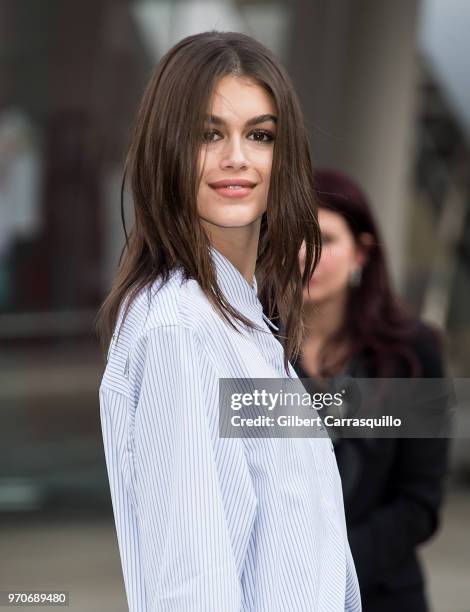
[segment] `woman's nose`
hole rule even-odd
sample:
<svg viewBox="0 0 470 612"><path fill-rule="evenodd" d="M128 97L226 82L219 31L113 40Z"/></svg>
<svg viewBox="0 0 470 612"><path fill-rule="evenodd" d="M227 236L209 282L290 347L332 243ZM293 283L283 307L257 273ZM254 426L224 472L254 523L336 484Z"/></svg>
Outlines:
<svg viewBox="0 0 470 612"><path fill-rule="evenodd" d="M221 159L220 164L222 168L242 168L247 166L248 162L242 146L239 140L235 139L231 139L226 145L223 150Z"/></svg>

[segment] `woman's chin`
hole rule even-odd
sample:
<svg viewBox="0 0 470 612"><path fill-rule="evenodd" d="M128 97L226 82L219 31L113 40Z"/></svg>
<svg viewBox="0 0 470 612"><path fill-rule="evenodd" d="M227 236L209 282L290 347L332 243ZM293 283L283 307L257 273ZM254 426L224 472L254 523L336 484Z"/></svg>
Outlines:
<svg viewBox="0 0 470 612"><path fill-rule="evenodd" d="M226 209L219 210L216 214L201 216L203 220L211 224L219 227L232 228L243 227L251 225L260 219L262 215L262 211L260 212L256 209L240 209L236 210L233 208L228 210Z"/></svg>
<svg viewBox="0 0 470 612"><path fill-rule="evenodd" d="M308 288L304 289L303 295L304 297L304 302L307 303L316 303L320 298L321 300L321 292L319 292L317 287L312 287L311 284Z"/></svg>

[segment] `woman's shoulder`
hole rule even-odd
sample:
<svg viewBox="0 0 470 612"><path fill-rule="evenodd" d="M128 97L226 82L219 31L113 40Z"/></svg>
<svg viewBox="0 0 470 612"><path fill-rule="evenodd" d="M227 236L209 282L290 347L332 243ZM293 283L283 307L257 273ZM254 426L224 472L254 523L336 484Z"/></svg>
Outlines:
<svg viewBox="0 0 470 612"><path fill-rule="evenodd" d="M208 301L200 289L197 281L184 279L179 269L171 272L165 280L158 278L139 289L130 302L127 296L120 308L114 336L119 336L121 344L126 344L130 348L144 339L154 330L169 327L179 328L183 331L188 328L199 335L202 321L209 321L210 313L207 308Z"/></svg>
<svg viewBox="0 0 470 612"><path fill-rule="evenodd" d="M419 319L415 319L412 323L408 342L411 349L414 353L420 364L420 377L442 377L444 368L443 359L443 334L441 330L434 325Z"/></svg>
<svg viewBox="0 0 470 612"><path fill-rule="evenodd" d="M391 365L394 377L407 377L411 375L423 378L439 378L444 376L444 366L443 355L444 345L442 332L435 326L416 317L411 317L402 323L400 335L395 336L393 346L389 350L388 361ZM372 377L377 375L377 356L370 348L365 348L352 359L352 365L353 371Z"/></svg>
<svg viewBox="0 0 470 612"><path fill-rule="evenodd" d="M443 332L433 324L418 319L415 322L413 331L411 335L411 342L418 353L441 353L443 349Z"/></svg>
<svg viewBox="0 0 470 612"><path fill-rule="evenodd" d="M154 328L174 326L197 328L198 313L205 308L207 300L194 279L185 279L181 271L177 269L171 272L167 279L158 278L140 291L131 308L139 311L142 322L141 329L143 333Z"/></svg>

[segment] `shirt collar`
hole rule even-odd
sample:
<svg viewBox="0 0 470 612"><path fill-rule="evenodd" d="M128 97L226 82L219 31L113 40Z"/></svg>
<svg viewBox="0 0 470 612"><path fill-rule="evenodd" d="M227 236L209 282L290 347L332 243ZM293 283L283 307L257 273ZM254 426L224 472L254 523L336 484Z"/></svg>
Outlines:
<svg viewBox="0 0 470 612"><path fill-rule="evenodd" d="M216 269L217 279L220 288L229 302L237 308L255 308L262 313L262 306L257 294L258 290L256 278L257 277L253 276L253 281L251 286L238 269L219 251L215 247L210 246L211 255Z"/></svg>
<svg viewBox="0 0 470 612"><path fill-rule="evenodd" d="M253 277L253 281L251 286L238 269L219 251L210 244L210 250L216 270L218 285L231 305L256 323L262 319L274 330L279 331L279 328L273 324L263 311L263 307L258 297L258 287L255 275Z"/></svg>

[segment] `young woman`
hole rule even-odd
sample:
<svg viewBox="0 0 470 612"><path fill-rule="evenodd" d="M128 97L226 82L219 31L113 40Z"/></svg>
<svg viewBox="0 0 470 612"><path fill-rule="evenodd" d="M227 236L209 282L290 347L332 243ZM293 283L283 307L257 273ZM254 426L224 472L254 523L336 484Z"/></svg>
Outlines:
<svg viewBox="0 0 470 612"><path fill-rule="evenodd" d="M421 377L440 378L444 376L439 338L432 329L407 313L392 293L380 236L366 199L358 185L348 177L332 170L320 169L315 172L315 185L319 207L318 214L323 247L320 261L304 291L303 319L307 330L299 358L292 363L301 378L333 378L339 374L362 378L394 378ZM343 438L335 440L335 451L342 480L350 544L360 584L364 612L423 612L427 610L422 575L415 548L433 534L438 524L438 512L442 497L442 482L446 467L448 441L444 439ZM302 267L304 253L301 249L300 258Z"/></svg>
<svg viewBox="0 0 470 612"><path fill-rule="evenodd" d="M319 253L318 225L312 205L313 180L307 140L299 104L287 74L269 50L243 34L214 31L187 37L171 49L160 62L143 97L126 165L131 181L136 218L112 289L99 314L105 347L113 331L100 392L102 430L114 513L129 607L132 611L226 612L244 610L272 612L299 611L333 612L361 610L357 579L347 539L340 480L330 439L251 439L219 437L219 378L297 377L288 360L299 347L302 335L300 309L303 287L313 270ZM285 348L273 335L263 310L278 311L288 333ZM298 251L304 241L307 245L304 275L299 272Z"/></svg>

